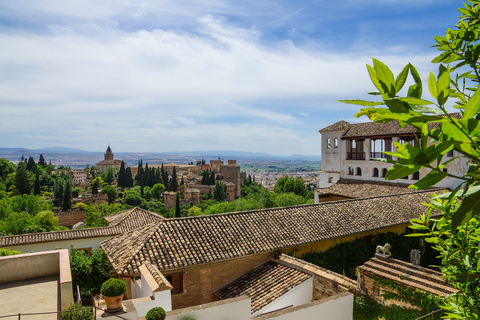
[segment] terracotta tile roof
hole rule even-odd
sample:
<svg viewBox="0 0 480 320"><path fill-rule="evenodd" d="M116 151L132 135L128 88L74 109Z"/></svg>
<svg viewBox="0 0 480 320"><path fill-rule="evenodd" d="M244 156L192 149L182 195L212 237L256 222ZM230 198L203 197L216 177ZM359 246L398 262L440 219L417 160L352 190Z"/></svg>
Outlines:
<svg viewBox="0 0 480 320"><path fill-rule="evenodd" d="M398 123L398 121L394 121L383 123L376 123L372 122L358 123L351 124L342 120L320 130L320 132L344 130L346 131L342 134L342 138L356 138L380 136L396 136L404 134L412 134L420 132L416 128L408 124L403 129ZM462 115L459 113L450 113L449 115L454 118L461 119ZM429 129L438 128L439 123L429 123Z"/></svg>
<svg viewBox="0 0 480 320"><path fill-rule="evenodd" d="M137 275L139 266L146 260L156 265L159 270L165 270L230 259L258 253L278 250L379 229L405 223L425 212L425 208L420 202L428 202L429 192L423 191L415 193L362 199L326 202L315 204L192 217L168 219L145 227L139 231L133 231L101 242L101 246L118 274L123 275Z"/></svg>
<svg viewBox="0 0 480 320"><path fill-rule="evenodd" d="M152 292L157 292L166 290L170 290L173 288L171 285L156 267L148 261L144 261L143 265L139 267L142 268L140 269L145 268L144 271L146 270L148 274L145 274L145 279L149 285L151 285ZM153 279L153 283L151 283L152 281Z"/></svg>
<svg viewBox="0 0 480 320"><path fill-rule="evenodd" d="M343 120L341 120L318 131L320 132L335 131L344 130L348 129L351 125L351 124Z"/></svg>
<svg viewBox="0 0 480 320"><path fill-rule="evenodd" d="M370 277L376 277L391 280L398 284L422 290L429 293L441 296L446 296L458 291L445 281L443 279L443 274L436 271L411 264L403 261L390 258L385 258L376 256L363 265L358 267L360 274ZM394 254L394 246L392 246L392 254Z"/></svg>
<svg viewBox="0 0 480 320"><path fill-rule="evenodd" d="M381 196L420 192L417 190L408 188L409 184L387 182L385 181L374 181L351 179L339 179L337 182L329 187L323 188L316 188L316 192L320 195L336 195L351 198L364 198L377 196ZM426 191L433 191L439 193L441 193L444 188L430 188Z"/></svg>
<svg viewBox="0 0 480 320"><path fill-rule="evenodd" d="M90 228L82 229L27 234L0 237L0 247L22 245L46 242L52 242L57 241L99 237L112 236L118 235L130 230L138 228L154 222L158 222L165 219L163 217L153 212L136 207L107 217L105 218L112 225L107 227Z"/></svg>
<svg viewBox="0 0 480 320"><path fill-rule="evenodd" d="M248 295L251 299L251 313L254 313L288 292L312 277L311 275L293 268L288 267L272 261L267 262L243 275L215 292L221 299L225 299L232 298L244 295Z"/></svg>

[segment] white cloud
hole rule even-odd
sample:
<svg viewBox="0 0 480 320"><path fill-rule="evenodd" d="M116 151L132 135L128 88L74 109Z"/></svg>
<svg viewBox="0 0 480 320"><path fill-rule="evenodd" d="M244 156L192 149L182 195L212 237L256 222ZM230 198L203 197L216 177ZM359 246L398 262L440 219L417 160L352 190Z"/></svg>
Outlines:
<svg viewBox="0 0 480 320"><path fill-rule="evenodd" d="M318 44L298 48L290 40L263 41L262 31L253 26L245 29L207 11L205 3L188 2L193 8L181 14L192 18L190 29L176 30L154 26L152 17L168 19L168 12L180 10L180 6L169 2L112 2L66 2L59 6L55 0L41 4L21 1L15 9L34 15L39 13L56 17L47 32L0 30L0 47L9 49L0 51L0 111L4 118L0 131L0 138L12 132L20 133L15 140L5 142L11 146L37 147L61 145L93 150L103 150L106 141L117 142L121 151L158 151L200 149L232 149L269 152L273 154L316 153L317 130L331 118L314 118L325 113L348 111L347 118L352 116L352 106L338 106L336 99L357 98L372 89L365 67L370 58L360 50L356 54L332 52ZM410 56L406 48L397 47L377 57L398 72L409 59L419 62L421 71L430 57L422 55ZM129 30L122 24L126 17L133 17L131 23L141 20L148 15L151 28ZM215 2L213 8L220 11L230 11L234 5ZM63 23L72 18L74 23Z"/></svg>

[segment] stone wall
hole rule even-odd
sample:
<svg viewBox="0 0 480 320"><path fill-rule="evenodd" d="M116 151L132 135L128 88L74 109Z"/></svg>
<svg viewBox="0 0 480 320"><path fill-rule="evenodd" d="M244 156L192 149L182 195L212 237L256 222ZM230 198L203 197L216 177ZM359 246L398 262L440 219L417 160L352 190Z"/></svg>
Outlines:
<svg viewBox="0 0 480 320"><path fill-rule="evenodd" d="M80 210L70 210L66 212L57 212L53 215L59 219L59 224L60 226L71 227L77 223L80 222L84 221L86 217L86 211Z"/></svg>

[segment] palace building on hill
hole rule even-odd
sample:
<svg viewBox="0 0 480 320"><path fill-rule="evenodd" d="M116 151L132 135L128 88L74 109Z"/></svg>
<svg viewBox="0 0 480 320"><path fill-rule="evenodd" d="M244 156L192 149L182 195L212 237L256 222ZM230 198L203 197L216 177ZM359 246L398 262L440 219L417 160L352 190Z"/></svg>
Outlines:
<svg viewBox="0 0 480 320"><path fill-rule="evenodd" d="M122 160L114 159L114 155L109 145L108 147L105 154L104 155L104 160L96 164L97 172L100 174L107 171L109 166L110 167L114 167L117 172L121 169L120 168Z"/></svg>

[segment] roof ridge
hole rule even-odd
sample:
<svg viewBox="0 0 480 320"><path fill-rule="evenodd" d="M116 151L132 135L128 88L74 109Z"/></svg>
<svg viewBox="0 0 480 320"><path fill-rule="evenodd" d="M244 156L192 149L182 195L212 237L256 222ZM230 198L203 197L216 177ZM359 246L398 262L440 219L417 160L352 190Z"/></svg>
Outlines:
<svg viewBox="0 0 480 320"><path fill-rule="evenodd" d="M310 207L326 205L339 202L360 201L371 199L391 197L416 194L417 193L424 193L433 192L437 190L419 190L416 192L409 192L393 194L385 195L380 195L362 198L356 198L346 199L342 200L328 201L317 203L306 204L296 205L281 207L275 207L269 208L248 210L229 212L213 214L204 215L173 218L165 219L165 221L174 221L192 219L202 219L210 217L222 216L231 215L237 215L250 213L261 212L302 207Z"/></svg>

